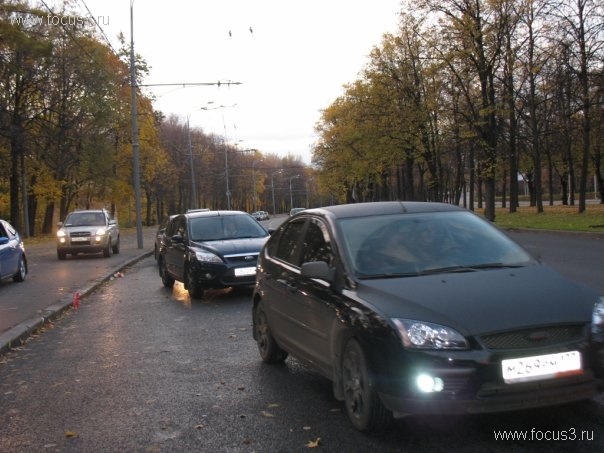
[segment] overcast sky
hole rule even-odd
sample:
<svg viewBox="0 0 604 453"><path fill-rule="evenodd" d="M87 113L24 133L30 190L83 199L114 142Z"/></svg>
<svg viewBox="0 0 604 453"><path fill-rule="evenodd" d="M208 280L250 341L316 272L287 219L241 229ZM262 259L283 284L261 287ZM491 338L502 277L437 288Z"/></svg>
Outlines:
<svg viewBox="0 0 604 453"><path fill-rule="evenodd" d="M343 85L355 81L368 59L368 55L372 48L380 45L383 34L397 29L400 0L177 0L173 1L135 0L133 5L134 17L134 48L152 68L143 83L158 84L209 83L231 81L242 85L185 87L179 86L146 88L156 96L155 108L167 115L176 114L185 122L188 115L191 126L200 127L206 132L219 134L243 149L256 148L266 153L299 155L310 164L312 144L316 141L314 127L324 109L343 93ZM87 6L114 46L118 48L116 36L121 30L130 41L130 0L75 0L85 15ZM201 108L225 106L211 111Z"/></svg>

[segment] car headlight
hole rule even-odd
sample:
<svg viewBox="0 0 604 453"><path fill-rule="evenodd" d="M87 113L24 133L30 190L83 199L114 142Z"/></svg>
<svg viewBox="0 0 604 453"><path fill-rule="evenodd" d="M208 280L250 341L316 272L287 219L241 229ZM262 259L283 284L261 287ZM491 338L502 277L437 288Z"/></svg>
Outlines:
<svg viewBox="0 0 604 453"><path fill-rule="evenodd" d="M198 261L206 263L220 263L221 265L222 261L221 258L214 254L206 251L195 251L195 255L196 255Z"/></svg>
<svg viewBox="0 0 604 453"><path fill-rule="evenodd" d="M403 343L406 348L417 349L451 350L468 349L469 345L465 338L456 331L448 327L443 326L427 322L413 320L399 319L393 319Z"/></svg>
<svg viewBox="0 0 604 453"><path fill-rule="evenodd" d="M57 236L58 238L62 238L66 236L66 232L62 229L57 231Z"/></svg>
<svg viewBox="0 0 604 453"><path fill-rule="evenodd" d="M96 236L102 236L106 234L107 232L106 228L102 227L104 228L99 228L95 233Z"/></svg>
<svg viewBox="0 0 604 453"><path fill-rule="evenodd" d="M592 314L592 325L591 329L593 334L599 334L604 333L604 297L600 296L597 302L595 303Z"/></svg>

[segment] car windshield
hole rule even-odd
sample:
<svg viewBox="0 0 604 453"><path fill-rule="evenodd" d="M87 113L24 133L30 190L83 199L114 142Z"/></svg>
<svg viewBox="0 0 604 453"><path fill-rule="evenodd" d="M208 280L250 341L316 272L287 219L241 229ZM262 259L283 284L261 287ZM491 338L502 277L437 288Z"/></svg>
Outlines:
<svg viewBox="0 0 604 453"><path fill-rule="evenodd" d="M436 273L457 272L468 272L494 268L524 266L533 259L519 246L500 231L475 215L464 211L455 212L439 212L374 216L342 219L339 224L347 256L359 278L377 278L399 276L412 276Z"/></svg>
<svg viewBox="0 0 604 453"><path fill-rule="evenodd" d="M225 240L241 238L253 238L264 237L268 235L267 231L260 226L253 218L247 215L222 215L218 216L196 217L189 219L190 229L190 239L194 241L210 241Z"/></svg>
<svg viewBox="0 0 604 453"><path fill-rule="evenodd" d="M77 212L75 213L71 213L66 219L64 223L65 226L105 226L105 217L103 213L99 212Z"/></svg>

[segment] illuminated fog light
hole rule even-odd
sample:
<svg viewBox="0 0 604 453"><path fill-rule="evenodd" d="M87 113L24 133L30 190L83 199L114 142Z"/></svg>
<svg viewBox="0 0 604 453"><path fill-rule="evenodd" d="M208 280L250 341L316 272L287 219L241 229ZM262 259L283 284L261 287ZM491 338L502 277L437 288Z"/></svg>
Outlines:
<svg viewBox="0 0 604 453"><path fill-rule="evenodd" d="M59 240L59 241L61 244L65 244L66 243L66 239L64 237L60 237Z"/></svg>
<svg viewBox="0 0 604 453"><path fill-rule="evenodd" d="M420 374L416 379L416 383L417 387L421 392L426 393L438 392L442 391L444 387L444 383L442 379L437 377L433 377L429 375L425 374Z"/></svg>
<svg viewBox="0 0 604 453"><path fill-rule="evenodd" d="M211 280L213 277L214 276L210 273L206 273L205 276L206 279Z"/></svg>
<svg viewBox="0 0 604 453"><path fill-rule="evenodd" d="M95 241L98 243L100 243L102 238L98 236L95 238Z"/></svg>

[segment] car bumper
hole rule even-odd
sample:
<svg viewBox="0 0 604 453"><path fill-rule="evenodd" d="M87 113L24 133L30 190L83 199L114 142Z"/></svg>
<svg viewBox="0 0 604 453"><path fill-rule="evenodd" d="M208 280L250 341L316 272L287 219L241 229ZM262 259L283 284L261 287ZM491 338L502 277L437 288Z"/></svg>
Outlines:
<svg viewBox="0 0 604 453"><path fill-rule="evenodd" d="M556 352L576 350L581 353L583 371L573 374L525 382L505 383L502 376L502 359L551 353L552 349L525 351L522 355L518 351L494 354L486 351L460 352L461 360L453 359L457 354L427 353L415 360L398 373L392 369L381 369L378 376L399 376L393 379L381 378L378 393L383 403L397 417L412 414L469 414L501 412L557 405L589 399L601 393L604 387L601 374L602 364L602 351L583 342L556 348ZM437 391L420 391L418 381L420 374L438 378L443 385Z"/></svg>
<svg viewBox="0 0 604 453"><path fill-rule="evenodd" d="M243 265L231 267L202 264L197 262L193 264L194 268L195 281L200 285L207 288L222 288L240 286L250 286L255 284L256 274L256 262ZM244 275L236 275L241 273ZM252 268L254 272L251 273Z"/></svg>
<svg viewBox="0 0 604 453"><path fill-rule="evenodd" d="M406 398L396 395L380 393L380 397L385 406L392 411L395 417L401 417L409 414L426 415L430 414L453 415L491 413L543 407L568 403L590 399L600 393L602 384L599 380L587 376L583 378L553 385L542 384L517 388L512 391L497 391L503 389L482 389L471 398L465 396L448 399L435 395L431 395L420 398Z"/></svg>
<svg viewBox="0 0 604 453"><path fill-rule="evenodd" d="M57 250L67 253L97 253L103 251L107 246L109 238L108 236L100 237L98 241L94 236L83 241L73 241L72 238L65 238L65 242L57 242Z"/></svg>

